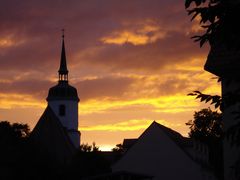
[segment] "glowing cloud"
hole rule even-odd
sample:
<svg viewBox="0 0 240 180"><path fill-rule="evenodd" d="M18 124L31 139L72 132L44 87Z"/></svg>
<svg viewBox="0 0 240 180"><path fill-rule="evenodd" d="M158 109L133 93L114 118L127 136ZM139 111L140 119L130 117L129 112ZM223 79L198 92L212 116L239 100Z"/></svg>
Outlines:
<svg viewBox="0 0 240 180"><path fill-rule="evenodd" d="M107 99L95 100L90 100L82 104L79 108L80 113L83 114L90 114L96 112L100 113L109 110L128 108L132 109L135 108L140 110L141 109L148 108L149 111L164 112L175 113L179 112L183 112L187 110L194 110L194 108L199 104L191 97L189 97L185 95L175 95L173 96L164 96L156 98L146 98L136 99L124 101L124 100L120 101L120 100L116 101Z"/></svg>
<svg viewBox="0 0 240 180"><path fill-rule="evenodd" d="M192 97L186 95L195 90L199 90L205 93L217 94L221 91L215 80L211 80L211 75L203 71L203 66L209 49L199 49L198 45L193 43L190 37L195 34L201 33L197 20L191 24L181 1L168 1L164 0L152 1L147 0L127 1L117 1L107 0L99 3L99 0L85 1L70 0L66 1L20 1L3 1L1 5L2 9L0 19L0 112L0 120L19 121L30 124L33 128L47 105L46 98L48 89L57 82L56 78L59 62L61 44L60 29L63 25L67 28L66 39L66 47L70 76L70 84L77 88L81 100L79 106L79 123L82 134L82 142L90 143L94 141L99 145L103 145L107 148L114 144L122 142L122 138L138 137L149 124L154 120L177 130L182 133L188 130L184 123L192 118L193 113L204 106ZM72 11L66 11L66 6L70 9ZM14 2L19 4L13 7Z"/></svg>
<svg viewBox="0 0 240 180"><path fill-rule="evenodd" d="M117 123L113 124L108 124L92 126L78 128L81 130L86 131L130 131L143 130L147 128L152 122L154 120L141 119L139 120L130 120ZM159 123L168 127L172 127L181 126L181 124L176 124L170 123L164 120L155 120Z"/></svg>
<svg viewBox="0 0 240 180"><path fill-rule="evenodd" d="M160 28L160 26L155 23L151 23L153 22L151 21L147 21L147 23L141 23L136 25L135 28L126 28L122 30L118 30L113 32L109 35L105 37L101 38L101 41L106 44L114 44L121 45L126 43L130 43L134 45L143 45L156 42L157 40L162 39L166 37L167 32ZM134 22L133 24L129 23L125 23L125 26L134 26Z"/></svg>
<svg viewBox="0 0 240 180"><path fill-rule="evenodd" d="M24 43L25 42L22 38L22 40L17 39L19 40L14 39L14 35L10 35L6 36L2 38L0 38L0 48L8 48L10 47L19 45Z"/></svg>
<svg viewBox="0 0 240 180"><path fill-rule="evenodd" d="M1 109L10 109L19 107L26 108L37 107L44 108L46 106L45 103L42 103L33 98L31 95L25 95L27 94L22 95L16 94L0 94L0 105ZM12 98L9 98L10 97Z"/></svg>

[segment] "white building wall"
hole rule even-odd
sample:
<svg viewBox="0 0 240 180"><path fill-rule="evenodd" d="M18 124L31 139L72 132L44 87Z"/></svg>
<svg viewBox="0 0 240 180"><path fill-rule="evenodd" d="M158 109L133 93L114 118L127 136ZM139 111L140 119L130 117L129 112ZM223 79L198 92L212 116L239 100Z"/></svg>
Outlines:
<svg viewBox="0 0 240 180"><path fill-rule="evenodd" d="M57 100L53 101L48 101L48 104L52 109L59 119L62 125L68 130L68 134L73 144L78 148L80 145L80 133L78 130L78 103L77 101L63 100ZM65 105L65 114L64 116L60 116L59 113L59 106L61 105Z"/></svg>
<svg viewBox="0 0 240 180"><path fill-rule="evenodd" d="M60 120L63 126L67 128L68 129L72 129L77 130L78 128L78 102L76 101L69 101L58 100L54 101L49 101L48 104L52 109ZM66 109L65 116L60 116L59 113L59 106L61 105L65 105Z"/></svg>

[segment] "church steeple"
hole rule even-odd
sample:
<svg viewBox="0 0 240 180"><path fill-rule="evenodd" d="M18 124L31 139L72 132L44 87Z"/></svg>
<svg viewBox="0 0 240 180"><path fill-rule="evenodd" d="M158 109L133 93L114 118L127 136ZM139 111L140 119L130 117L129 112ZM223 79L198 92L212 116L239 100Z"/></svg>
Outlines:
<svg viewBox="0 0 240 180"><path fill-rule="evenodd" d="M60 66L58 71L59 75L59 80L57 84L49 89L48 95L47 98L48 105L53 111L61 123L64 128L64 131L66 131L71 141L77 149L80 145L80 133L78 130L78 107L79 99L77 91L77 89L69 84L68 81L68 72L66 58L65 50L64 37L64 31L63 29L62 40L62 49L60 62Z"/></svg>
<svg viewBox="0 0 240 180"><path fill-rule="evenodd" d="M64 29L61 31L63 32L62 37L62 49L60 62L60 66L58 71L59 75L59 82L68 82L68 72L66 58L65 49L64 36L65 38L64 33Z"/></svg>

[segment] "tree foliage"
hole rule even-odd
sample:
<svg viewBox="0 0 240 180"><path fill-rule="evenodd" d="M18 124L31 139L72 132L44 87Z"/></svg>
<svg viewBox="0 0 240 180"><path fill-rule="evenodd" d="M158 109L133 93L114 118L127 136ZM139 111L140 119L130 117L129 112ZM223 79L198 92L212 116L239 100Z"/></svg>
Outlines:
<svg viewBox="0 0 240 180"><path fill-rule="evenodd" d="M238 17L240 8L240 2L237 0L185 0L185 7L188 11L188 15L190 15L192 20L197 19L195 18L200 17L200 26L205 29L204 33L200 35L196 35L191 38L200 43L200 46L203 46L204 43L209 42L211 46L216 43L221 44L223 43L226 47L233 48L239 48L240 42L240 38L238 35L240 28L237 21L236 17Z"/></svg>
<svg viewBox="0 0 240 180"><path fill-rule="evenodd" d="M222 97L218 95L211 95L202 93L199 91L192 91L194 92L187 94L190 96L196 96L196 99L199 99L201 103L202 102L208 103L208 101L211 105L215 105L213 106L217 109L219 108L222 112L223 110L223 108Z"/></svg>
<svg viewBox="0 0 240 180"><path fill-rule="evenodd" d="M222 120L222 113L216 112L218 111L213 111L209 108L205 109L203 109L199 111L194 113L194 119L186 123L186 125L188 125L190 129L189 136L201 140L205 140L208 138L213 138L217 139L222 137L223 133Z"/></svg>
<svg viewBox="0 0 240 180"><path fill-rule="evenodd" d="M1 146L0 152L10 152L10 148L13 151L23 144L29 135L30 133L30 129L28 125L26 124L15 123L11 124L10 122L6 121L1 121L0 124L0 148Z"/></svg>
<svg viewBox="0 0 240 180"><path fill-rule="evenodd" d="M50 172L43 172L39 173L40 170L47 169L45 164L40 164L36 159L40 156L35 156L32 150L33 148L29 141L30 129L28 125L26 124L15 123L11 123L7 121L1 121L0 124L0 165L5 173L0 172L0 179L27 179L25 180L31 179L38 174L38 178ZM41 157L41 162L43 159Z"/></svg>
<svg viewBox="0 0 240 180"><path fill-rule="evenodd" d="M235 92L231 93L226 93L223 99L221 96L217 95L211 95L202 93L199 91L192 91L194 92L187 94L191 96L196 96L196 99L198 99L202 102L208 103L208 102L213 105L214 105L215 108L218 109L223 112L225 107L227 107L226 108L230 106L235 105L240 102L240 91L238 88ZM236 121L235 125L231 127L226 131L224 135L229 138L232 145L240 146L240 120L239 122L240 117L240 113L238 112L233 112L233 113L235 116Z"/></svg>
<svg viewBox="0 0 240 180"><path fill-rule="evenodd" d="M116 145L112 150L114 152L118 152L122 153L123 151L123 144L121 143L117 144Z"/></svg>
<svg viewBox="0 0 240 180"><path fill-rule="evenodd" d="M223 162L222 155L222 147L223 129L222 118L222 114L217 111L213 111L209 108L205 109L203 109L194 113L194 119L186 123L186 125L188 125L190 129L189 136L203 143L208 145L209 153L209 161L212 166L215 174L220 180L223 176L222 172L223 170L223 165L222 167Z"/></svg>
<svg viewBox="0 0 240 180"><path fill-rule="evenodd" d="M20 138L24 138L28 137L30 133L30 129L28 125L26 124L15 123L11 124L10 122L6 121L1 121L0 124L0 139L7 138L12 138L16 139Z"/></svg>
<svg viewBox="0 0 240 180"><path fill-rule="evenodd" d="M211 115L205 111L205 117L202 113L195 112L194 116L194 120L187 123L190 127L190 136L200 138L201 140L205 139L205 141L209 144L211 157L214 158L211 160L216 168L216 176L222 177L222 171L221 160L222 154L221 150L221 145L215 143L218 136L214 138L214 134L219 136L220 144L223 137L228 138L232 146L240 147L240 112L232 112L235 116L236 122L232 127L228 128L226 132L222 132L222 117L217 118L218 116L216 113L217 111ZM208 103L209 102L214 105L216 109L220 109L223 112L225 108L227 108L230 106L238 104L240 101L240 90L236 90L235 92L225 94L223 98L221 96L204 94L199 91L194 91L188 95L194 96L202 102ZM236 163L232 166L237 176L240 177L239 171L240 167L240 159L238 159ZM211 132L212 129L213 134L210 134L207 132ZM211 118L212 122L209 121L209 118ZM209 127L206 128L207 123ZM215 121L218 119L220 121ZM204 131L201 128L205 129Z"/></svg>
<svg viewBox="0 0 240 180"><path fill-rule="evenodd" d="M64 179L74 179L75 177L79 177L80 179L84 177L89 177L97 175L111 172L110 165L110 164L96 145L95 141L94 143L93 141L92 145L85 144L81 144L80 147L79 151L75 154L71 163L67 168L63 175Z"/></svg>
<svg viewBox="0 0 240 180"><path fill-rule="evenodd" d="M94 142L93 141L92 145L87 144L89 143L84 144L84 143L80 145L80 151L83 152L95 152L99 151L99 147L95 145L97 144Z"/></svg>

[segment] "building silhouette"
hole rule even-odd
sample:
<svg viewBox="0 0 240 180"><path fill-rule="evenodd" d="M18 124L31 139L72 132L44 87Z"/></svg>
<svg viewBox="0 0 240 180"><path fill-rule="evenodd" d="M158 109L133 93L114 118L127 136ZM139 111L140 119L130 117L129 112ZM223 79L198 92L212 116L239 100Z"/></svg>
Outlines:
<svg viewBox="0 0 240 180"><path fill-rule="evenodd" d="M48 95L46 99L48 103L47 107L32 132L30 138L38 148L41 151L49 156L55 163L65 164L66 162L70 162L72 157L80 146L80 131L78 131L78 107L79 99L77 89L70 85L69 86L68 75L67 62L65 50L64 35L63 33L62 40L62 49L60 61L60 66L58 72L58 83L54 86L49 89Z"/></svg>
<svg viewBox="0 0 240 180"><path fill-rule="evenodd" d="M190 138L186 138L182 136L177 132L158 123L154 121L144 132L133 144L125 153L121 159L115 163L112 167L113 172L124 172L139 173L151 176L156 180L165 179L171 180L178 179L193 180L214 179L213 175L208 172L208 151L207 147L202 144L197 142Z"/></svg>

